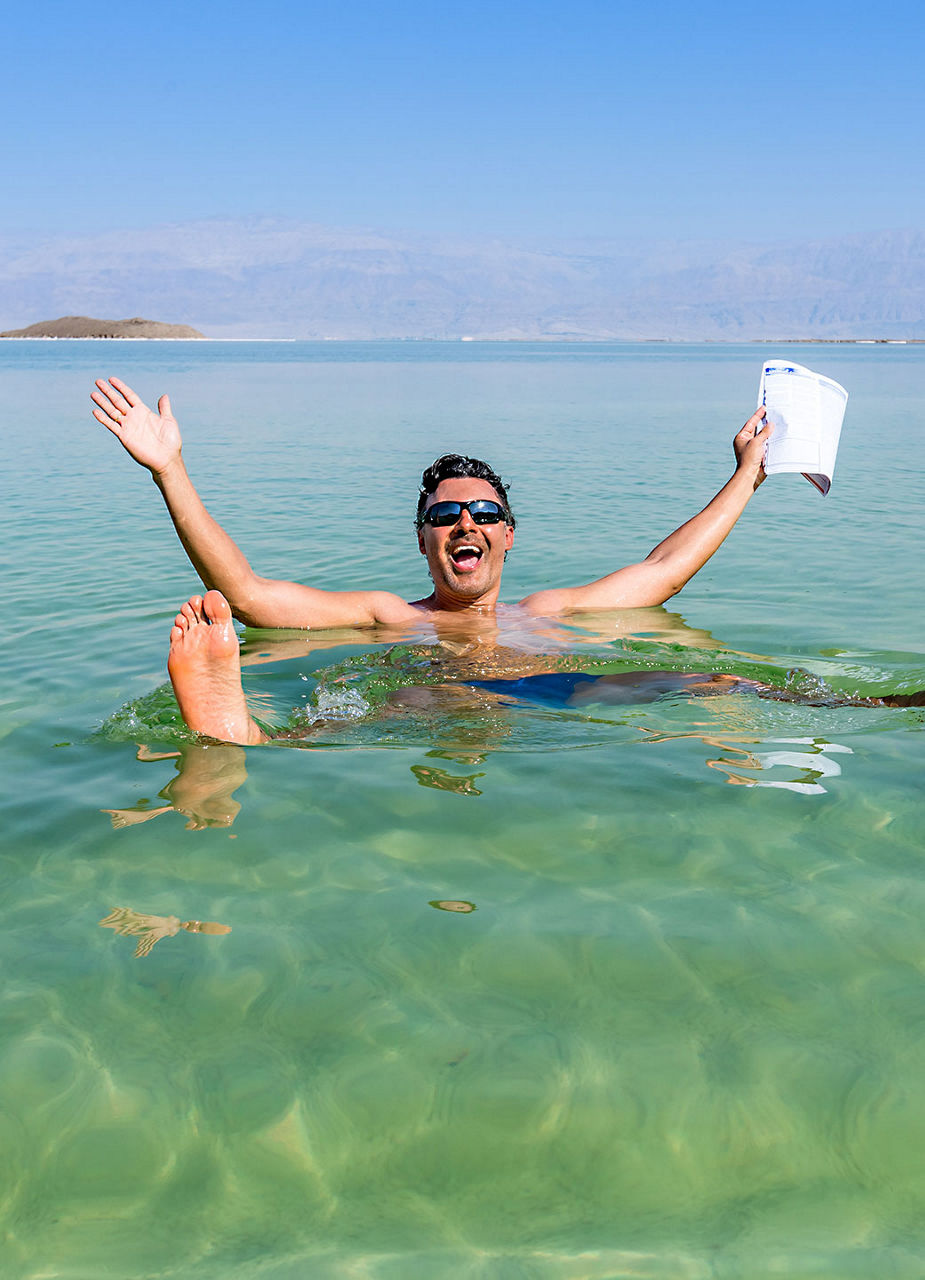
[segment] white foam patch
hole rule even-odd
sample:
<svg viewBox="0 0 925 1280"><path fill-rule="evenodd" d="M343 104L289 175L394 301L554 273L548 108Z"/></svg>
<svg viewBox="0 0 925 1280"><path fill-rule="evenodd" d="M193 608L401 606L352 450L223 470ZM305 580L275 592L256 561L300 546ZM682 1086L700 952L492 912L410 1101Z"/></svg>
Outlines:
<svg viewBox="0 0 925 1280"><path fill-rule="evenodd" d="M366 716L370 710L370 705L357 690L341 687L330 689L319 686L315 691L316 708L313 714L313 719L355 720Z"/></svg>

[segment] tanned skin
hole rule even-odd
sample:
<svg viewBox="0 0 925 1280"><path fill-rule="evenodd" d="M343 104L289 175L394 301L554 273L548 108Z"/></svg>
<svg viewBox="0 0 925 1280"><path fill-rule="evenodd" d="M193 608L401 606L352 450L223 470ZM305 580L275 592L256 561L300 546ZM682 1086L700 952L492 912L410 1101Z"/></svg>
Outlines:
<svg viewBox="0 0 925 1280"><path fill-rule="evenodd" d="M180 431L166 395L160 398L156 413L126 384L114 378L98 382L92 394L95 418L109 429L138 463L149 470L164 499L181 542L205 586L223 593L235 618L254 627L320 628L413 622L424 613L489 612L497 608L505 553L514 543L514 530L509 524L476 525L465 509L454 526L435 528L426 524L418 533L419 549L427 560L434 586L429 596L410 602L386 590L340 592L261 576L254 571L238 546L208 513L190 479L182 459ZM519 603L530 614L553 616L582 609L612 609L659 605L675 595L720 547L765 476L762 464L764 449L773 427L763 423L764 408L753 414L734 438L735 468L730 479L704 509L660 542L642 562L618 569L589 583L534 592ZM488 481L473 479L444 479L426 504L451 499L500 498ZM471 544L479 554L463 566L453 561L456 548Z"/></svg>
<svg viewBox="0 0 925 1280"><path fill-rule="evenodd" d="M117 437L128 453L151 473L190 560L207 589L205 597L193 596L182 608L172 629L169 670L184 718L192 729L224 740L249 744L265 740L245 706L232 617L254 627L320 629L415 623L423 617L486 617L497 611L505 556L515 540L511 524L478 525L465 508L454 525L438 527L425 523L417 534L420 553L426 558L434 589L424 598L410 602L386 590L338 591L257 575L238 546L206 510L183 463L181 434L167 395L161 397L155 412L123 381L98 379L92 394L94 417ZM586 610L624 609L660 605L677 593L720 547L765 476L761 461L773 425L764 423L764 408L753 414L734 438L735 467L731 478L706 506L657 545L645 559L587 583L538 591L522 599L517 607L529 615L549 617ZM427 507L438 501L504 500L487 480L471 478L444 479L427 499Z"/></svg>

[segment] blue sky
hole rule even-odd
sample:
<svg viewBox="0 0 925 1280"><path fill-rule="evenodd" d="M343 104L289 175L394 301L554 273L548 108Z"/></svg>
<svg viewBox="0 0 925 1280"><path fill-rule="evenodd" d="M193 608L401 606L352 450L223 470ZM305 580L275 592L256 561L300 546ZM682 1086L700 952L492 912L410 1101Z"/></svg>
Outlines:
<svg viewBox="0 0 925 1280"><path fill-rule="evenodd" d="M0 232L89 232L217 216L279 215L330 224L525 238L656 235L674 238L802 238L925 224L923 9L904 0L878 9L847 3L757 5L496 0L492 3L259 3L240 10L213 3L98 4L38 1L8 9L0 93L4 123Z"/></svg>

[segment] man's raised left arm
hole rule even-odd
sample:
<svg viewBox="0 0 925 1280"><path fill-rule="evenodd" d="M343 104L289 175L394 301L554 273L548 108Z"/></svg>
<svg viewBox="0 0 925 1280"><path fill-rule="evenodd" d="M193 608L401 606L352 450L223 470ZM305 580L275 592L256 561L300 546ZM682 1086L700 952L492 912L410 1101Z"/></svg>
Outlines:
<svg viewBox="0 0 925 1280"><path fill-rule="evenodd" d="M766 411L761 407L746 423L733 439L737 467L733 476L705 508L659 543L642 562L618 570L588 584L571 588L545 590L526 597L522 604L532 613L548 616L572 610L635 608L662 604L680 590L714 554L732 529L754 492L766 477L763 467L764 448L773 429L771 424L761 425Z"/></svg>

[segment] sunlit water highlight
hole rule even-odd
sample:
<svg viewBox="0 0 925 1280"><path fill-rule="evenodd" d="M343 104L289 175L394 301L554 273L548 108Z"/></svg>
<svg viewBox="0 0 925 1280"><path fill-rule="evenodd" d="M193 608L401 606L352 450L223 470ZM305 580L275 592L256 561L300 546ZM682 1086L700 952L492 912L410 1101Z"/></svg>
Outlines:
<svg viewBox="0 0 925 1280"><path fill-rule="evenodd" d="M429 633L245 634L245 681L257 717L291 735L259 750L197 743L182 728L162 670L170 617L196 585L150 482L88 416L92 377L118 372L150 399L168 389L185 431L185 457L208 502L263 572L341 587L376 585L419 596L424 579L410 524L417 476L436 453L454 447L486 456L513 482L518 538L506 571L505 598L590 577L639 557L713 493L729 473L731 437L755 399L762 347L21 343L2 346L9 660L0 723L4 737L0 1188L3 1277L545 1277L920 1276L925 1265L925 891L921 869L922 710L764 700L751 694L554 704L485 686L506 671L730 673L829 703L925 688L919 543L924 482L908 443L925 405L923 356L917 348L797 348L790 354L844 383L852 394L833 491L825 500L795 477L767 482L725 547L670 608L572 620L564 629L508 624L481 646Z"/></svg>

